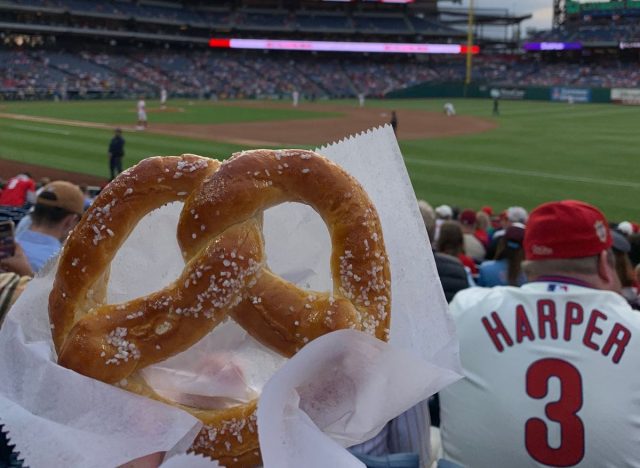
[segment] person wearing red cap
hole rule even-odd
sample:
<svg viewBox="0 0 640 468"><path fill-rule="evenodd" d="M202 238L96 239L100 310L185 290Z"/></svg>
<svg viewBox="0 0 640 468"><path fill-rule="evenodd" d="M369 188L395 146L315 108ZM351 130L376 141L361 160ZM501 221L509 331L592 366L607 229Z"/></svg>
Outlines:
<svg viewBox="0 0 640 468"><path fill-rule="evenodd" d="M9 180L0 194L0 205L5 206L22 207L29 202L33 202L35 198L36 185L32 177L27 173L21 173Z"/></svg>
<svg viewBox="0 0 640 468"><path fill-rule="evenodd" d="M636 466L640 457L637 428L640 421L640 373L640 315L633 311L621 295L612 252L612 236L606 219L596 207L572 200L542 204L531 213L524 235L525 269L530 282L520 287L469 288L458 293L449 306L460 340L460 356L465 378L440 392L441 412L441 430L444 458L464 466L483 467L546 466Z"/></svg>

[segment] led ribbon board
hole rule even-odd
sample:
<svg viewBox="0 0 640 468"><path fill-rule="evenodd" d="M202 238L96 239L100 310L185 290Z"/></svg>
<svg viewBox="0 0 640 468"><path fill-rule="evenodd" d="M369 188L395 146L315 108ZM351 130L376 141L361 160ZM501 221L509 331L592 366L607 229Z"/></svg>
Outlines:
<svg viewBox="0 0 640 468"><path fill-rule="evenodd" d="M523 44L524 50L529 51L542 51L565 50L577 50L582 49L582 44L579 42L527 42Z"/></svg>
<svg viewBox="0 0 640 468"><path fill-rule="evenodd" d="M345 42L333 41L310 41L288 40L254 39L211 38L208 46L214 48L273 50L317 51L324 52L349 52L372 53L396 53L419 54L467 54L469 48L465 45L448 44L404 43ZM479 54L479 46L471 46L471 54Z"/></svg>
<svg viewBox="0 0 640 468"><path fill-rule="evenodd" d="M622 49L636 49L640 48L640 41L635 41L637 42L620 42L619 44L619 48Z"/></svg>

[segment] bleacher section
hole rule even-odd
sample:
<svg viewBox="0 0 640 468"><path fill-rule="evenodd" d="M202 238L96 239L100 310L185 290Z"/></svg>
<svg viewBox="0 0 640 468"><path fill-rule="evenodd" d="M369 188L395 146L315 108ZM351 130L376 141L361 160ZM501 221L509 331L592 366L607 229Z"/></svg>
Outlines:
<svg viewBox="0 0 640 468"><path fill-rule="evenodd" d="M66 15L77 17L79 22L102 28L104 24L91 22L114 20L133 20L139 23L181 28L187 27L213 30L222 29L229 31L296 31L308 33L341 33L346 34L357 33L373 35L411 35L416 33L426 35L451 34L462 36L464 33L439 23L436 16L430 19L419 18L400 8L395 12L370 10L366 11L345 9L333 11L304 9L296 10L275 9L235 8L213 3L199 3L190 8L178 3L162 2L162 6L141 1L111 0L98 1L82 0L0 0L0 15L4 12L18 12L22 11L46 13L53 16L51 23L56 24L67 21Z"/></svg>
<svg viewBox="0 0 640 468"><path fill-rule="evenodd" d="M536 35L534 40L545 41L559 41L564 42L577 41L585 43L604 43L631 42L640 40L640 1L632 0L600 2L579 2L572 0L567 0L565 6L565 17L561 26L550 31L541 32Z"/></svg>
<svg viewBox="0 0 640 468"><path fill-rule="evenodd" d="M320 13L316 14L312 13L298 13L296 16L296 23L299 30L310 32L340 32L347 33L356 31L354 25L350 17L344 15L340 15L324 13Z"/></svg>
<svg viewBox="0 0 640 468"><path fill-rule="evenodd" d="M406 21L404 16L400 15L396 16L364 15L353 15L353 20L356 30L367 33L379 33L384 32L398 34L413 34L414 32Z"/></svg>

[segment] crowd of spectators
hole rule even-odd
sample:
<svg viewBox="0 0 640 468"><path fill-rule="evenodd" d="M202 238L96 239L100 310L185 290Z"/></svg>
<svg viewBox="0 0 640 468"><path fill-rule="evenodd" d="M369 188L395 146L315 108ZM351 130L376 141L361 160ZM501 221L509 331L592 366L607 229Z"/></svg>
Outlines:
<svg viewBox="0 0 640 468"><path fill-rule="evenodd" d="M491 206L484 206L478 211L468 208L462 210L448 205L441 205L434 208L425 201L421 201L419 205L434 251L440 256L447 255L450 263L456 259L459 266L457 275L451 275L452 268L449 263L442 285L446 295L450 299L459 288L452 288L447 282L452 281L459 286L462 277L465 277L465 287L476 286L490 287L502 285L520 286L526 283L527 279L521 267L524 256L523 244L528 218L528 210L518 206L512 206L499 213L495 213ZM623 287L622 294L633 308L640 310L640 224L627 221L612 224L613 251L616 256L616 265L618 276ZM443 261L436 256L436 263Z"/></svg>
<svg viewBox="0 0 640 468"><path fill-rule="evenodd" d="M342 58L244 52L208 51L182 52L159 49L147 52L115 53L83 51L76 53L40 50L32 52L0 50L0 93L12 98L23 99L48 97L61 98L86 96L133 97L143 94L156 96L162 88L169 89L172 96L217 98L222 99L245 98L287 98L295 91L308 98L331 98L354 97L360 94L371 97L381 97L392 91L423 83L462 82L465 76L465 65L460 59L433 58L427 61L407 59L384 60L358 57ZM575 63L548 63L514 57L476 57L474 64L474 81L501 86L574 86L597 87L637 87L640 83L640 72L635 65L611 61L587 65Z"/></svg>
<svg viewBox="0 0 640 468"><path fill-rule="evenodd" d="M626 64L618 62L611 62L607 64L586 65L567 63L558 64L534 63L522 69L524 73L518 79L518 84L529 86L563 86L567 85L585 87L637 87L640 82L640 72L636 64ZM501 81L506 84L506 79Z"/></svg>
<svg viewBox="0 0 640 468"><path fill-rule="evenodd" d="M561 26L552 30L539 32L531 37L530 40L535 41L562 42L631 42L640 40L640 24L637 17L626 17L618 15L619 16L604 18L582 19L579 21L567 21Z"/></svg>
<svg viewBox="0 0 640 468"><path fill-rule="evenodd" d="M419 205L434 251L441 255L446 255L464 269L465 284L485 286L508 285L519 286L527 282L519 263L523 260L522 244L528 218L527 210L515 205L496 214L491 206L484 206L478 211L469 208L461 209L454 206L440 205L435 208L421 199ZM29 216L38 203L49 205L47 190L64 194L66 199L71 199L70 204L80 203L81 207L74 211L79 214L90 205L91 199L85 186L77 187L65 182L63 187L57 187L61 182L52 182L46 177L36 182L26 171L7 180L0 179L0 220L11 219L17 226L18 234L25 231L25 226L30 227L31 223ZM618 272L627 297L634 307L640 309L640 278L635 278L636 273L640 274L640 224L628 220L612 224L613 247L617 255ZM75 200L74 186L80 200ZM443 283L446 292L448 286Z"/></svg>
<svg viewBox="0 0 640 468"><path fill-rule="evenodd" d="M81 24L91 18L92 24L100 24L94 19L107 18L113 21L134 20L151 24L166 25L186 25L197 28L209 28L223 26L227 29L246 30L298 31L302 32L329 31L346 33L379 34L443 34L452 33L463 37L464 33L442 23L434 16L430 21L399 9L382 12L362 6L354 11L348 6L336 5L337 10L329 11L322 9L305 8L298 10L291 10L284 8L235 5L220 2L216 5L195 5L187 6L182 3L165 2L161 5L153 2L131 1L107 1L95 2L87 0L10 0L4 3L14 4L17 8L25 7L46 9L47 19L51 23L59 21L64 13L77 18L74 24Z"/></svg>

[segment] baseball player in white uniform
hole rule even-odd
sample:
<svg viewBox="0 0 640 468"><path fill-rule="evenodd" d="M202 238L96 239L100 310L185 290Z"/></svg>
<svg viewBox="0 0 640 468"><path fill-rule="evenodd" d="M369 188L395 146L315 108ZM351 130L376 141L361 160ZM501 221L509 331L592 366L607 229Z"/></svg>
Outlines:
<svg viewBox="0 0 640 468"><path fill-rule="evenodd" d="M570 466L605 467L639 466L640 457L640 317L616 291L620 289L610 248L612 241L606 219L596 207L575 201L545 203L531 213L525 233L524 245L527 261L523 264L531 282L520 287L473 288L459 292L450 306L460 339L460 356L466 378L441 391L441 431L445 458L467 467L566 467Z"/></svg>
<svg viewBox="0 0 640 468"><path fill-rule="evenodd" d="M295 89L292 93L293 105L295 107L297 107L299 103L299 99L300 95L298 91L296 90Z"/></svg>
<svg viewBox="0 0 640 468"><path fill-rule="evenodd" d="M167 92L166 88L162 87L160 91L160 101L161 107L162 109L166 109L166 104L168 95Z"/></svg>
<svg viewBox="0 0 640 468"><path fill-rule="evenodd" d="M358 93L357 98L358 96L358 101L360 109L361 108L363 108L365 104L365 94L361 92L362 93Z"/></svg>
<svg viewBox="0 0 640 468"><path fill-rule="evenodd" d="M147 125L147 121L146 106L145 100L141 97L137 103L137 114L138 118L137 127L138 130L142 130L146 129Z"/></svg>
<svg viewBox="0 0 640 468"><path fill-rule="evenodd" d="M444 112L448 117L453 116L456 114L455 108L453 104L450 102L446 102L448 103L445 103L443 108Z"/></svg>

